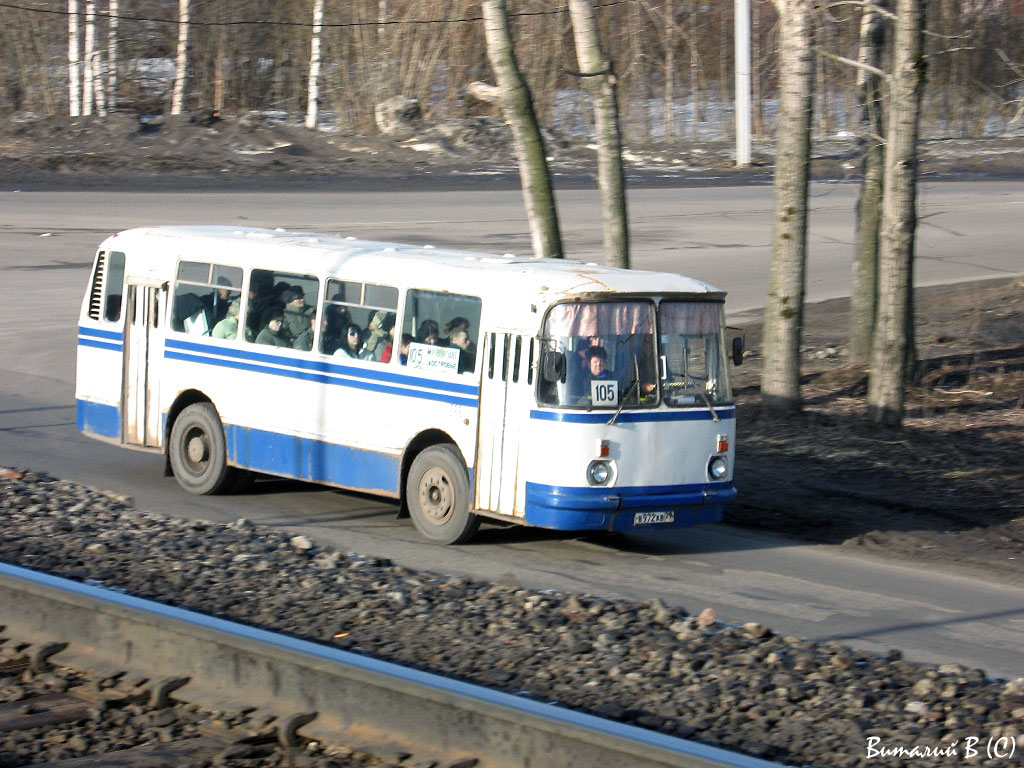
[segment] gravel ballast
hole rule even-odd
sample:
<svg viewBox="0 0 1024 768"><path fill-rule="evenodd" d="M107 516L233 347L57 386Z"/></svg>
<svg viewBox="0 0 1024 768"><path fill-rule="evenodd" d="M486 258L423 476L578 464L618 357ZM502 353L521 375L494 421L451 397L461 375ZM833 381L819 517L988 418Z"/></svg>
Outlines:
<svg viewBox="0 0 1024 768"><path fill-rule="evenodd" d="M398 663L530 696L651 729L782 762L818 766L1006 765L1024 763L1024 681L990 680L982 670L908 662L896 651L883 655L777 635L762 625L725 626L709 610L696 617L654 601L642 603L523 589L510 578L493 583L410 570L388 560L323 548L307 538L238 521L229 525L183 520L135 510L131 500L30 471L0 469L0 561L72 579L120 589L141 597L334 645ZM985 747L996 744L1003 756L988 758Z"/></svg>

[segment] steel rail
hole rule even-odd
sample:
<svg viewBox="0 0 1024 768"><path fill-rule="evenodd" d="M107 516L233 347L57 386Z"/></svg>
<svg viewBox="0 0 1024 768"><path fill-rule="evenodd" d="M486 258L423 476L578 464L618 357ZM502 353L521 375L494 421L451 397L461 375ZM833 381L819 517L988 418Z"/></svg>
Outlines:
<svg viewBox="0 0 1024 768"><path fill-rule="evenodd" d="M240 710L253 707L282 718L317 715L302 727L302 735L327 742L357 746L371 752L396 749L448 759L476 756L482 768L557 768L580 765L589 768L779 768L777 764L357 654L14 566L0 563L0 622L7 634L25 642L68 643L54 658L65 666L103 673L120 671L156 677L189 678L174 697L212 708Z"/></svg>

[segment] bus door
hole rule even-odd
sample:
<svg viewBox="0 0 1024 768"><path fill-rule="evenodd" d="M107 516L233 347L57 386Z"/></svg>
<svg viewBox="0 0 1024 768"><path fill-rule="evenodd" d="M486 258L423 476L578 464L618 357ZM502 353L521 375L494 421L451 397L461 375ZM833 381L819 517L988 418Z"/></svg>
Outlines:
<svg viewBox="0 0 1024 768"><path fill-rule="evenodd" d="M128 278L125 285L126 301L122 390L122 439L124 443L157 448L161 443L159 396L159 364L162 353L162 315L167 297L167 283L155 284Z"/></svg>
<svg viewBox="0 0 1024 768"><path fill-rule="evenodd" d="M520 483L518 473L520 432L523 419L528 418L532 378L530 367L533 351L531 338L513 334L489 333L485 335L483 351L475 479L476 508L508 515L523 516L525 481Z"/></svg>

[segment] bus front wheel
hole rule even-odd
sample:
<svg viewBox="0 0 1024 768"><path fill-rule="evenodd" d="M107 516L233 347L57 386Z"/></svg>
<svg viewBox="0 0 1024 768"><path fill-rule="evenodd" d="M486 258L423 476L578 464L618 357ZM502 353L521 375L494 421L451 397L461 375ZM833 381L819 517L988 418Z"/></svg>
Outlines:
<svg viewBox="0 0 1024 768"><path fill-rule="evenodd" d="M236 481L236 470L227 464L224 431L215 408L209 403L197 403L184 408L175 421L171 430L168 450L171 467L178 483L189 492L200 495L210 495L222 492Z"/></svg>
<svg viewBox="0 0 1024 768"><path fill-rule="evenodd" d="M465 542L473 536L480 524L480 518L470 511L471 500L468 474L457 452L450 445L437 445L424 450L414 459L407 478L406 495L411 518L419 532L431 541L446 544L455 544Z"/></svg>

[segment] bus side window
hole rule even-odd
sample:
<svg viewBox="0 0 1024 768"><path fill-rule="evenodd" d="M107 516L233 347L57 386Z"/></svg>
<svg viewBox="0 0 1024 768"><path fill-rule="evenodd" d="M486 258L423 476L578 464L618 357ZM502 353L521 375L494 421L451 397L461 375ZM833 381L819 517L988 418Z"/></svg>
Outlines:
<svg viewBox="0 0 1024 768"><path fill-rule="evenodd" d="M102 285L102 319L109 322L118 322L121 318L121 310L125 261L125 254L117 251L99 255L93 279L92 296L98 296ZM94 319L99 319L99 308L91 299L89 315Z"/></svg>
<svg viewBox="0 0 1024 768"><path fill-rule="evenodd" d="M171 326L173 330L193 335L210 336L230 340L237 337L237 320L232 331L228 331L228 323L222 323L229 315L229 308L234 304L235 319L239 310L242 282L242 269L205 262L182 261L179 263L173 298Z"/></svg>
<svg viewBox="0 0 1024 768"><path fill-rule="evenodd" d="M425 370L464 374L474 374L477 364L477 347L480 335L481 300L477 297L438 291L410 289L407 294L402 330L414 339L410 345L409 366Z"/></svg>
<svg viewBox="0 0 1024 768"><path fill-rule="evenodd" d="M399 293L397 287L333 279L328 281L325 299L325 314L321 324L320 351L323 354L354 358L387 364L399 356L394 339ZM359 334L348 333L354 325Z"/></svg>

